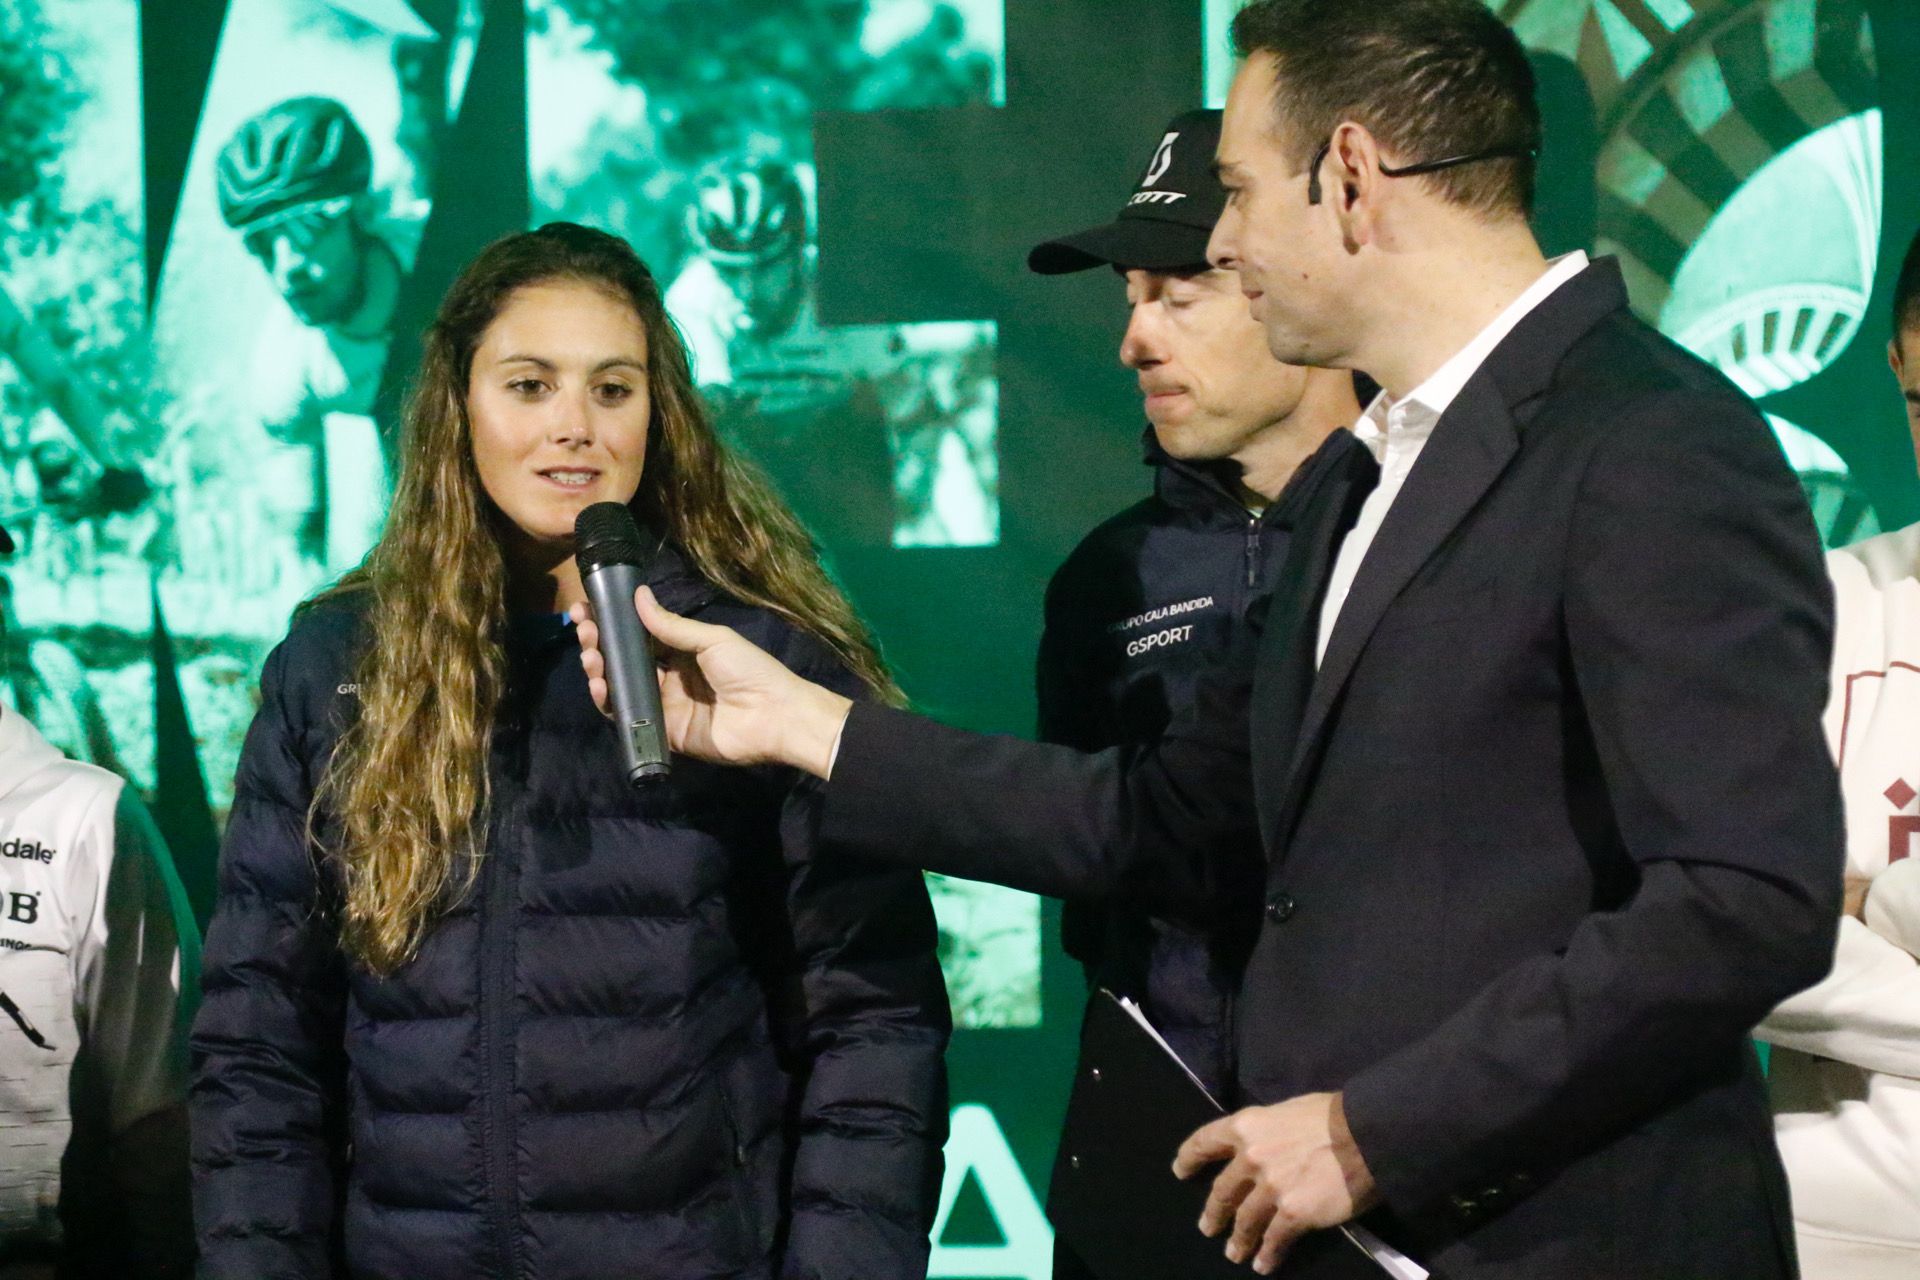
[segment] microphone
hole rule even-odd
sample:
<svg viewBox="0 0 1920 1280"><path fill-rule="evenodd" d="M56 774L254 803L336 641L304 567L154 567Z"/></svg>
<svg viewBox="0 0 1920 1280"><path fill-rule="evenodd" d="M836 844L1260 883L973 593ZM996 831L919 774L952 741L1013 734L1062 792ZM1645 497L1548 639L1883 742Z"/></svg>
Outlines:
<svg viewBox="0 0 1920 1280"><path fill-rule="evenodd" d="M610 703L628 781L636 787L668 777L670 766L658 682L649 637L634 608L635 589L643 583L642 566L648 557L630 510L621 502L605 501L586 506L575 519L576 563L598 627Z"/></svg>

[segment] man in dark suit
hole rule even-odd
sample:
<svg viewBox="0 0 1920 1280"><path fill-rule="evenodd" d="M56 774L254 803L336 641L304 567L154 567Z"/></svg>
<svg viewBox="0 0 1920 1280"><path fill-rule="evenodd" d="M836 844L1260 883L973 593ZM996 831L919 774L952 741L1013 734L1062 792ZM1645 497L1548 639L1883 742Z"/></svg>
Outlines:
<svg viewBox="0 0 1920 1280"><path fill-rule="evenodd" d="M1153 747L1094 755L957 732L894 710L850 704L793 677L735 637L638 604L654 634L684 654L665 681L675 745L713 759L784 762L829 777L823 839L861 857L910 857L933 869L1061 895L1123 884L1180 909L1234 872L1256 827L1266 896L1213 926L1252 934L1234 1002L1236 1113L1190 1137L1176 1163L1184 1175L1222 1162L1201 1226L1266 1273L1309 1232L1356 1217L1451 1279L1746 1280L1795 1274L1790 1213L1748 1028L1830 964L1841 890L1842 810L1822 732L1832 608L1811 515L1760 414L1726 381L1633 317L1613 262L1544 261L1524 220L1539 120L1524 51L1478 0L1259 0L1235 20L1241 54L1218 159L1231 198L1209 256L1236 270L1280 360L1367 369L1386 388L1358 432L1381 461L1380 482L1335 481L1294 539L1251 675L1229 667ZM1303 1251L1288 1274L1327 1275L1335 1262ZM592 628L582 627L589 676L599 675Z"/></svg>

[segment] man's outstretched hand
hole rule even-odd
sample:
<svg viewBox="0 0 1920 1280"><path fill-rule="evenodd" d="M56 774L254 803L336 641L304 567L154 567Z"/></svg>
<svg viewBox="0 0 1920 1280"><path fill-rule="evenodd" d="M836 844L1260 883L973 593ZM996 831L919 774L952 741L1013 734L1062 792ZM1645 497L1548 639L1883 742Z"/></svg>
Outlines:
<svg viewBox="0 0 1920 1280"><path fill-rule="evenodd" d="M826 778L840 731L852 704L848 699L800 677L729 627L698 622L660 607L649 588L641 586L635 596L636 611L655 641L656 657L663 662L659 681L669 744L674 751L716 763L739 765L783 763ZM603 712L608 709L608 693L597 628L586 605L577 603L571 610L592 699Z"/></svg>

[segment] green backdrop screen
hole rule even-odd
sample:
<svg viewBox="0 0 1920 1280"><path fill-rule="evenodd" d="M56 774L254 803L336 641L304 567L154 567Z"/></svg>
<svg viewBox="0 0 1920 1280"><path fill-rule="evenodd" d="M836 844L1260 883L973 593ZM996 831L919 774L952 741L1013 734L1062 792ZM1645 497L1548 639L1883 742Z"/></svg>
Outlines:
<svg viewBox="0 0 1920 1280"><path fill-rule="evenodd" d="M0 569L0 694L71 754L124 772L152 801L201 918L259 667L296 603L361 558L384 517L397 415L423 325L458 266L495 235L562 217L628 236L661 278L723 432L767 470L813 529L921 707L967 727L1028 733L1041 592L1052 569L1086 530L1145 491L1138 402L1114 354L1125 315L1121 286L1106 272L1043 281L1023 271L1030 244L1111 216L1167 118L1199 102L1221 103L1232 69L1224 33L1238 0L1134 0L1123 24L1098 0L226 0L180 7L118 0L0 0L0 518L22 546ZM1884 359L1890 282L1920 209L1920 13L1904 0L1489 0L1534 52L1548 125L1537 227L1548 248L1618 254L1640 314L1722 369L1764 406L1832 545L1920 518L1913 456ZM1051 1237L1040 1210L1076 1039L1083 984L1058 947L1057 906L1009 890L931 877L956 1019L953 1131L931 1272L940 1277L1044 1277ZM273 236L229 226L217 198L216 157L245 120L300 96L335 103L372 155L368 188ZM698 212L743 174L787 203L782 233L744 250L705 229ZM351 286L288 290L290 260Z"/></svg>

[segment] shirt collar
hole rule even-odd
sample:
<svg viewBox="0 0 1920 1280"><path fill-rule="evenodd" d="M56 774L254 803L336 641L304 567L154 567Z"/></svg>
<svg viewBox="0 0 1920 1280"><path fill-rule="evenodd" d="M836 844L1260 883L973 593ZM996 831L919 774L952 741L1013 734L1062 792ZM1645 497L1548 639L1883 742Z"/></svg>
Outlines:
<svg viewBox="0 0 1920 1280"><path fill-rule="evenodd" d="M1424 433L1432 428L1475 373L1522 320L1562 286L1587 269L1591 262L1585 251L1575 251L1551 260L1545 272L1457 353L1400 401L1393 401L1385 391L1379 393L1356 424L1355 435L1380 459L1390 429L1409 428Z"/></svg>

